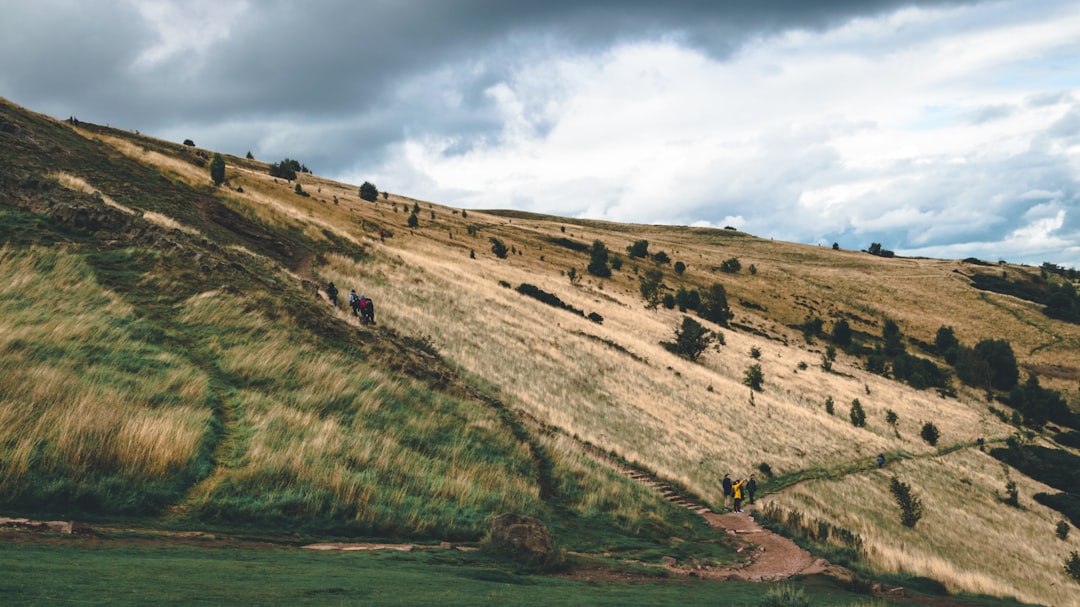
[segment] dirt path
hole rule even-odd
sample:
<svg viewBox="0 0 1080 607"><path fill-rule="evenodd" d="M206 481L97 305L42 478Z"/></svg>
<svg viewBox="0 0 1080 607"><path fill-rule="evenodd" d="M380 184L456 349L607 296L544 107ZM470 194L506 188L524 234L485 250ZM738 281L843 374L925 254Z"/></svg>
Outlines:
<svg viewBox="0 0 1080 607"><path fill-rule="evenodd" d="M738 549L748 558L746 562L728 567L705 571L703 577L714 579L733 579L764 582L782 580L801 573L828 573L831 567L824 559L817 559L789 539L771 532L755 522L751 509L743 513L720 514L709 512L702 515L713 529L725 531L734 536L742 546Z"/></svg>

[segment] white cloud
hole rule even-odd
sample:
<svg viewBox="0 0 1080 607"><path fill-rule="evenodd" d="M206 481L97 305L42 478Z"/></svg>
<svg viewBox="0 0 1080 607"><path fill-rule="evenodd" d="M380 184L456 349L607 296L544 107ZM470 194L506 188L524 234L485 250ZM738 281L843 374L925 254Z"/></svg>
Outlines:
<svg viewBox="0 0 1080 607"><path fill-rule="evenodd" d="M1074 92L1030 103L1061 77L1018 78L1037 57L1071 57L1080 34L1080 10L1034 19L1001 4L997 17L1011 17L988 25L984 7L902 11L877 19L860 19L823 32L796 31L758 38L724 61L667 40L621 44L600 53L553 58L527 66L488 89L503 125L501 137L482 141L465 154L447 155L445 140L416 138L405 145L410 155L395 157L386 167L402 162L427 178L424 196L467 207L522 207L538 211L636 222L714 225L734 223L757 234L806 242L891 233L896 248L923 247L1008 223L1031 192L1062 185L1044 178L1079 158L1076 144L1052 144L1043 155L1031 156L1033 145L1080 103ZM985 250L1018 250L1053 232L1051 223L1031 222L1026 228L979 244ZM1080 73L1066 66L1066 77Z"/></svg>

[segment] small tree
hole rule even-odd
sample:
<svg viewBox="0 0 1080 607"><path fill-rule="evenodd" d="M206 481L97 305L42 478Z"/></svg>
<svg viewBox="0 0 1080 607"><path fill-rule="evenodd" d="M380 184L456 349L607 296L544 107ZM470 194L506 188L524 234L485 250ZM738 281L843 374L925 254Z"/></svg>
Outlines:
<svg viewBox="0 0 1080 607"><path fill-rule="evenodd" d="M567 272L567 276L571 284L576 286L580 283L581 277L575 268L571 267Z"/></svg>
<svg viewBox="0 0 1080 607"><path fill-rule="evenodd" d="M743 384L749 387L754 391L759 392L763 391L762 387L764 379L763 372L760 364L756 363L747 368L744 374Z"/></svg>
<svg viewBox="0 0 1080 607"><path fill-rule="evenodd" d="M926 442L932 446L936 446L937 443L940 436L939 432L935 425L931 422L926 422L921 429L920 435Z"/></svg>
<svg viewBox="0 0 1080 607"><path fill-rule="evenodd" d="M602 241L596 239L590 250L590 262L587 268L588 273L603 278L611 277L611 270L608 264L609 260L609 251Z"/></svg>
<svg viewBox="0 0 1080 607"><path fill-rule="evenodd" d="M897 428L898 420L898 415L892 409L886 409L886 421L889 426L893 429L897 437L899 437Z"/></svg>
<svg viewBox="0 0 1080 607"><path fill-rule="evenodd" d="M910 486L894 477L892 477L890 485L890 489L897 503L901 510L901 522L905 527L913 528L920 519L923 513L923 507L919 497L912 495Z"/></svg>
<svg viewBox="0 0 1080 607"><path fill-rule="evenodd" d="M759 347L753 346L750 350L750 354L751 358L756 359L761 359L761 351Z"/></svg>
<svg viewBox="0 0 1080 607"><path fill-rule="evenodd" d="M225 180L226 165L224 159L219 153L216 152L210 165L210 174L215 186L221 185Z"/></svg>
<svg viewBox="0 0 1080 607"><path fill-rule="evenodd" d="M500 259L505 259L508 254L508 249L502 241L495 237L490 237L489 240L492 246L491 251Z"/></svg>
<svg viewBox="0 0 1080 607"><path fill-rule="evenodd" d="M831 345L828 345L822 357L822 367L824 371L828 372L832 370L833 363L835 362L837 354L835 347Z"/></svg>
<svg viewBox="0 0 1080 607"><path fill-rule="evenodd" d="M375 185L367 181L366 181L359 187L359 195L361 199L371 202L375 202L378 197L378 190Z"/></svg>
<svg viewBox="0 0 1080 607"><path fill-rule="evenodd" d="M727 301L725 287L719 283L713 283L706 292L698 309L699 316L708 320L716 323L724 327L728 326L728 322L733 316Z"/></svg>
<svg viewBox="0 0 1080 607"><path fill-rule="evenodd" d="M851 408L849 416L852 424L856 427L865 427L866 423L866 416L859 399L854 399L852 402Z"/></svg>
<svg viewBox="0 0 1080 607"><path fill-rule="evenodd" d="M646 308L652 310L656 309L662 299L663 293L663 275L662 271L656 268L648 268L639 279L640 291L646 302Z"/></svg>
<svg viewBox="0 0 1080 607"><path fill-rule="evenodd" d="M676 261L673 267L676 274L681 276L686 270L686 266L684 262L680 261Z"/></svg>
<svg viewBox="0 0 1080 607"><path fill-rule="evenodd" d="M835 404L834 399L830 396L828 396L825 401L825 409L828 415L833 415L835 411Z"/></svg>
<svg viewBox="0 0 1080 607"><path fill-rule="evenodd" d="M684 316L681 325L674 329L675 337L674 342L660 342L663 347L676 355L684 357L694 363L699 357L717 338L716 334L688 316Z"/></svg>
<svg viewBox="0 0 1080 607"><path fill-rule="evenodd" d="M418 217L415 212L410 214L407 220L407 224L410 228L414 228L418 227ZM501 257L505 258L505 254Z"/></svg>
<svg viewBox="0 0 1080 607"><path fill-rule="evenodd" d="M249 150L246 155L246 158L253 161L254 157L251 151Z"/></svg>
<svg viewBox="0 0 1080 607"><path fill-rule="evenodd" d="M1055 529L1055 533L1058 538L1063 541L1067 540L1070 531L1070 527L1069 523L1064 520L1060 520L1057 524Z"/></svg>

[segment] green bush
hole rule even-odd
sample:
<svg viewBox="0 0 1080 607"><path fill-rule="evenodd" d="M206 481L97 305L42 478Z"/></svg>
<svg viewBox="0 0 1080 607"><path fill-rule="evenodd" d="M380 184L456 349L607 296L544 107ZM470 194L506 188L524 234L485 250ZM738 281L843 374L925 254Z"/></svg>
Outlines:
<svg viewBox="0 0 1080 607"><path fill-rule="evenodd" d="M764 375L760 364L756 363L747 368L744 374L743 384L749 387L754 391L760 392L763 391L763 387Z"/></svg>
<svg viewBox="0 0 1080 607"><path fill-rule="evenodd" d="M905 527L913 528L921 517L923 513L923 507L919 497L912 495L910 486L894 477L890 481L890 489L897 503L901 510L901 522Z"/></svg>
<svg viewBox="0 0 1080 607"><path fill-rule="evenodd" d="M210 166L210 171L211 177L215 186L220 185L225 181L225 171L226 167L224 159L219 153L215 153Z"/></svg>
<svg viewBox="0 0 1080 607"><path fill-rule="evenodd" d="M508 254L508 249L502 241L495 237L490 237L489 240L492 246L491 251L500 259L505 259Z"/></svg>
<svg viewBox="0 0 1080 607"><path fill-rule="evenodd" d="M359 187L359 195L361 199L371 202L375 202L378 197L378 190L375 185L367 181L366 181Z"/></svg>
<svg viewBox="0 0 1080 607"><path fill-rule="evenodd" d="M1055 529L1055 533L1058 538L1063 541L1067 540L1070 531L1070 527L1069 523L1064 520L1060 520L1057 524Z"/></svg>
<svg viewBox="0 0 1080 607"><path fill-rule="evenodd" d="M1074 580L1080 583L1080 555L1074 550L1064 564L1064 572Z"/></svg>
<svg viewBox="0 0 1080 607"><path fill-rule="evenodd" d="M602 241L595 240L590 250L590 262L586 270L591 274L598 277L606 278L611 276L611 270L609 266L609 251Z"/></svg>
<svg viewBox="0 0 1080 607"><path fill-rule="evenodd" d="M854 399L852 403L850 413L849 415L852 425L856 427L865 427L866 423L866 416L859 399Z"/></svg>
<svg viewBox="0 0 1080 607"><path fill-rule="evenodd" d="M700 356L717 338L714 332L706 328L689 316L684 316L681 325L674 330L675 338L674 342L659 342L663 347L674 354L686 358L692 362L696 361Z"/></svg>
<svg viewBox="0 0 1080 607"><path fill-rule="evenodd" d="M940 436L939 432L935 425L931 422L926 422L921 429L920 435L926 442L932 446L936 446Z"/></svg>

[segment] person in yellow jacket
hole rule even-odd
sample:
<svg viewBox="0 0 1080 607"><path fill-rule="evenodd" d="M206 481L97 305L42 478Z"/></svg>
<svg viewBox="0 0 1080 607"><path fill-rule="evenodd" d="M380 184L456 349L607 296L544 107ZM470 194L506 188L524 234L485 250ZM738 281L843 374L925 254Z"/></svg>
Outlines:
<svg viewBox="0 0 1080 607"><path fill-rule="evenodd" d="M734 501L734 512L739 513L743 512L741 507L743 496L743 486L745 482L745 479L737 479L732 485Z"/></svg>

